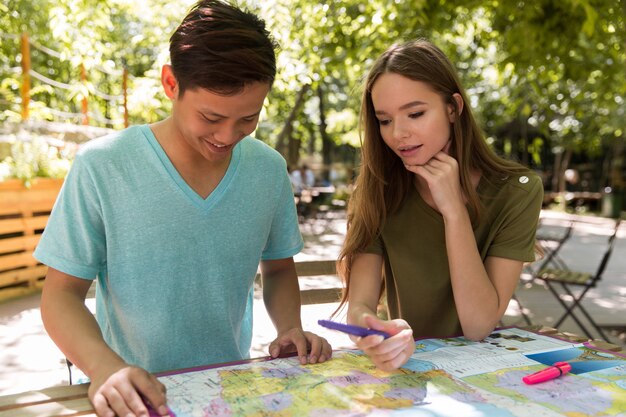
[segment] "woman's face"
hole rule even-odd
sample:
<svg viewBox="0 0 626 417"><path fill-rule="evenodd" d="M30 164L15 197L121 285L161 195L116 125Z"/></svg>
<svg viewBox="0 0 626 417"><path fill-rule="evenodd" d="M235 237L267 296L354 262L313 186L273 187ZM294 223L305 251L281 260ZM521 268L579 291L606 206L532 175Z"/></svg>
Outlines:
<svg viewBox="0 0 626 417"><path fill-rule="evenodd" d="M386 145L401 158L405 165L422 165L429 161L434 155L445 148L449 141L451 125L454 121L454 109L452 105L444 102L443 98L426 83L412 80L396 73L383 73L374 83L371 90L372 102L379 125L381 135Z"/></svg>

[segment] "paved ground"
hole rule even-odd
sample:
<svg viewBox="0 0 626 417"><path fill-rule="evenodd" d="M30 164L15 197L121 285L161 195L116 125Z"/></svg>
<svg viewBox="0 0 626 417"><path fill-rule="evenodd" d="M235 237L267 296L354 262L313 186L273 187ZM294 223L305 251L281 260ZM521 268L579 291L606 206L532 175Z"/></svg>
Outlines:
<svg viewBox="0 0 626 417"><path fill-rule="evenodd" d="M63 356L48 338L42 326L39 311L39 294L0 303L0 395L13 393L55 385L67 384L68 378ZM622 224L616 246L602 282L586 296L584 304L599 323L620 323L626 326L626 224ZM577 222L572 236L562 248L561 255L570 268L593 272L604 249L604 243L613 223L611 220L576 216ZM336 258L345 232L345 221L342 216L323 220L309 221L301 225L306 244L305 249L297 256L296 260L307 260ZM538 283L520 287L517 294L535 324L553 325L562 310L550 293ZM328 318L337 304L303 306L303 323L305 328L316 332L328 338L334 348L350 346L350 340L342 334L321 328L316 323L319 318ZM273 339L274 333L261 300L256 300L254 313L255 319L252 356L266 356L266 345ZM512 302L503 321L506 325L522 323L516 304ZM561 214L547 213L547 217L552 219L552 227L558 232L567 223ZM572 320L567 320L560 326L560 330L581 334L580 330ZM611 333L612 341L620 344L618 333Z"/></svg>

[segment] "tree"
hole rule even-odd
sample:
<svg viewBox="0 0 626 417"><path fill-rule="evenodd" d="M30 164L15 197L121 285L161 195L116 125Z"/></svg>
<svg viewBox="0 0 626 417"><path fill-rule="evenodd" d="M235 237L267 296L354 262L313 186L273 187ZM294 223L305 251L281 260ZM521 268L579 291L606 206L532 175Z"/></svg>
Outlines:
<svg viewBox="0 0 626 417"><path fill-rule="evenodd" d="M603 178L598 186L623 184L615 163L624 159L624 101L626 94L626 30L625 26L626 0L548 0L504 2L497 0L419 0L408 2L337 0L322 3L302 0L249 0L249 4L265 18L269 28L281 45L278 60L278 74L256 135L281 151L293 166L312 152L322 155L323 164L332 163L341 144L359 146L358 119L361 81L375 58L392 43L420 37L430 38L446 52L457 67L482 126L494 148L537 169L558 171L554 182L558 183L569 161L597 161ZM72 89L64 92L36 82L32 92L35 116L54 119L49 108L76 112L83 97L88 97L95 112L112 117L120 110L97 97L96 90L115 95L119 90L119 79L99 69L108 69L115 75L124 67L131 72L131 123L152 122L168 114L168 100L162 95L159 81L160 67L168 61L167 40L192 0L179 1L149 0L139 8L129 0L9 0L0 6L1 51L0 60L0 120L19 118L19 35L26 30L36 43L59 52L59 58L50 58L38 48L33 48L33 68L46 68L48 77L72 84ZM88 81L79 82L80 63L87 68Z"/></svg>
<svg viewBox="0 0 626 417"><path fill-rule="evenodd" d="M155 121L166 112L167 101L160 96L159 71L166 58L168 37L180 19L181 13L191 4L191 0L179 1L180 7L172 7L171 2L163 0L151 0L139 7L133 2L122 0L56 0L11 0L1 6L0 27L4 35L1 49L0 72L4 76L0 87L0 120L18 120L20 74L16 69L21 59L18 40L22 32L28 33L32 43L32 70L56 83L36 82L31 93L34 117L52 120L63 119L61 112L78 113L83 99L88 99L91 114L101 121L108 115L119 120L121 101L106 99L121 95L123 68L127 69L131 76L131 122ZM84 68L87 78L81 81L81 68Z"/></svg>

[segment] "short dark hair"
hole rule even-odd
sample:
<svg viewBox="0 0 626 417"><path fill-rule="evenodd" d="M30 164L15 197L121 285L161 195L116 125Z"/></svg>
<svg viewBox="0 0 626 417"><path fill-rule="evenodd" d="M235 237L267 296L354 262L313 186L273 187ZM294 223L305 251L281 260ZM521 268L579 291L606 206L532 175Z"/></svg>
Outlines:
<svg viewBox="0 0 626 417"><path fill-rule="evenodd" d="M188 89L203 88L224 95L236 94L242 91L247 84L258 82L266 82L271 86L275 78L276 70L276 60L275 51L278 46L267 30L264 21L253 13L226 2L217 0L201 0L192 7L170 39L170 54L172 69L178 83L180 96Z"/></svg>

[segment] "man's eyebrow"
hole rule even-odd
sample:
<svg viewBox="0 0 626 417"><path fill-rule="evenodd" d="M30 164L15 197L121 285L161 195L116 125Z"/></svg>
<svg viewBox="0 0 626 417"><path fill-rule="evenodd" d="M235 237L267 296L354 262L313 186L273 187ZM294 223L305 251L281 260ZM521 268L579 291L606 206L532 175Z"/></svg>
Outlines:
<svg viewBox="0 0 626 417"><path fill-rule="evenodd" d="M228 118L227 116L211 111L202 111L201 109L200 113L206 117L206 116L210 116L218 118ZM260 110L252 114L241 117L243 118L250 118L255 117L261 113L262 109L260 109Z"/></svg>
<svg viewBox="0 0 626 417"><path fill-rule="evenodd" d="M418 100L417 100L404 104L397 109L402 110L406 110L406 109L419 105L426 104L428 103ZM388 114L384 111L380 110L379 111L375 111L375 114Z"/></svg>

